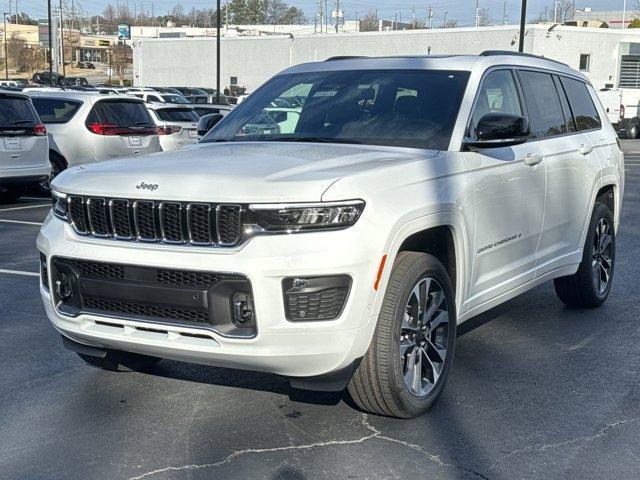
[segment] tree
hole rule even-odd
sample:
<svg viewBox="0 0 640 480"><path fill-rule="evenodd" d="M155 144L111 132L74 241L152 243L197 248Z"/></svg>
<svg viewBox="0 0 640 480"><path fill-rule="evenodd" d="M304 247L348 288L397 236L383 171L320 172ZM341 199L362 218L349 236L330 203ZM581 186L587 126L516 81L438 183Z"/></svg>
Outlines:
<svg viewBox="0 0 640 480"><path fill-rule="evenodd" d="M307 19L302 10L296 7L291 6L287 11L283 19L283 23L291 25L303 25L307 23Z"/></svg>
<svg viewBox="0 0 640 480"><path fill-rule="evenodd" d="M554 21L561 23L568 21L573 19L574 15L573 4L574 6L573 0L560 0L553 5L550 11L554 13Z"/></svg>
<svg viewBox="0 0 640 480"><path fill-rule="evenodd" d="M492 21L490 13L488 9L483 7L478 10L478 16L477 20L478 26L488 26L492 24Z"/></svg>
<svg viewBox="0 0 640 480"><path fill-rule="evenodd" d="M265 5L265 23L273 25L283 23L283 19L287 12L288 8L287 4L280 0L266 0Z"/></svg>
<svg viewBox="0 0 640 480"><path fill-rule="evenodd" d="M627 28L640 28L640 20L639 18L635 18L628 24Z"/></svg>
<svg viewBox="0 0 640 480"><path fill-rule="evenodd" d="M120 44L116 44L109 49L108 54L110 58L110 67L111 69L118 79L121 86L124 85L126 74L132 67L133 63L132 50L128 45Z"/></svg>
<svg viewBox="0 0 640 480"><path fill-rule="evenodd" d="M426 21L420 19L416 19L412 21L410 25L410 29L426 29L427 25Z"/></svg>
<svg viewBox="0 0 640 480"><path fill-rule="evenodd" d="M362 19L359 26L359 30L364 32L369 31L378 31L380 22L377 11L375 10L370 10Z"/></svg>
<svg viewBox="0 0 640 480"><path fill-rule="evenodd" d="M44 60L44 50L38 46L29 45L25 40L13 36L7 39L7 52L9 61L9 65L13 67L17 72L30 74L34 72L39 64Z"/></svg>
<svg viewBox="0 0 640 480"><path fill-rule="evenodd" d="M455 19L450 19L446 21L444 25L444 28L456 28L458 25L458 21Z"/></svg>

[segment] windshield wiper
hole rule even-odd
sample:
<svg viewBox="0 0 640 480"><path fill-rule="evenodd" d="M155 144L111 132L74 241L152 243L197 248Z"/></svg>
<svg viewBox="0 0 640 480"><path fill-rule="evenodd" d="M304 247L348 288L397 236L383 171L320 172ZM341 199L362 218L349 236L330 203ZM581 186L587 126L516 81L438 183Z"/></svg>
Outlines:
<svg viewBox="0 0 640 480"><path fill-rule="evenodd" d="M26 124L30 124L34 123L33 120L29 120L25 119L23 120L14 120L10 122L11 125Z"/></svg>
<svg viewBox="0 0 640 480"><path fill-rule="evenodd" d="M300 136L298 137L276 137L263 139L259 139L256 141L263 141L286 142L298 142L321 143L332 143L355 144L361 144L361 142L352 139L348 139L331 137L309 136Z"/></svg>

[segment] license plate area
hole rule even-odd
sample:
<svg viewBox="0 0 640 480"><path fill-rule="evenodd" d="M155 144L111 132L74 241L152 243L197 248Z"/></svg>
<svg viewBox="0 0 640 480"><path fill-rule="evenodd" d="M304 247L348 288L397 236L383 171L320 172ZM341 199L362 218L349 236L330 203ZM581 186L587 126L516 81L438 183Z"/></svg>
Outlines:
<svg viewBox="0 0 640 480"><path fill-rule="evenodd" d="M129 139L129 145L132 147L138 147L142 146L142 142L141 137L135 136L130 136Z"/></svg>
<svg viewBox="0 0 640 480"><path fill-rule="evenodd" d="M4 141L4 146L6 150L18 151L22 149L21 140L19 137L7 137L3 139Z"/></svg>

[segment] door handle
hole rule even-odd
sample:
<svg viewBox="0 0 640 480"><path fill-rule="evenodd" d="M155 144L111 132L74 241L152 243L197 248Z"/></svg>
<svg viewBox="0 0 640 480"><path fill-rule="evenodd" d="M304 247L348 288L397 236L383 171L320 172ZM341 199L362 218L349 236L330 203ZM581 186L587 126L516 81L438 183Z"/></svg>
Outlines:
<svg viewBox="0 0 640 480"><path fill-rule="evenodd" d="M589 154L593 151L593 147L592 146L588 146L584 144L581 144L578 150L580 154L584 155L588 155Z"/></svg>
<svg viewBox="0 0 640 480"><path fill-rule="evenodd" d="M540 154L538 154L528 153L524 159L524 163L529 166L533 166L537 165L541 163L544 157Z"/></svg>

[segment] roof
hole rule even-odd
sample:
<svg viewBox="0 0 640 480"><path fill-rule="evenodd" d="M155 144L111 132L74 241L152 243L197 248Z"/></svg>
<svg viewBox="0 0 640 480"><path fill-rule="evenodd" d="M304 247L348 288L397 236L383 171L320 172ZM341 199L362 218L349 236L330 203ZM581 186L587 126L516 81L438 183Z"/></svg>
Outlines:
<svg viewBox="0 0 640 480"><path fill-rule="evenodd" d="M325 61L307 63L294 66L285 70L280 74L349 70L371 70L376 69L403 70L424 70L483 71L490 67L504 65L546 69L578 77L587 82L589 81L583 74L557 61L533 55L524 55L517 52L495 51L489 51L479 55L425 55L374 57L348 57L336 58Z"/></svg>
<svg viewBox="0 0 640 480"><path fill-rule="evenodd" d="M28 98L28 96L20 91L7 89L3 88L0 88L0 95L2 96L13 97L17 97Z"/></svg>
<svg viewBox="0 0 640 480"><path fill-rule="evenodd" d="M148 109L157 110L171 108L171 109L180 108L187 110L193 110L195 104L181 104L165 102L147 102L146 105Z"/></svg>
<svg viewBox="0 0 640 480"><path fill-rule="evenodd" d="M145 102L141 98L130 95L117 95L106 93L101 93L98 91L70 90L35 90L29 89L24 92L33 97L59 98L72 99L82 101L92 100L96 101L103 100L117 100L121 99L131 101Z"/></svg>

